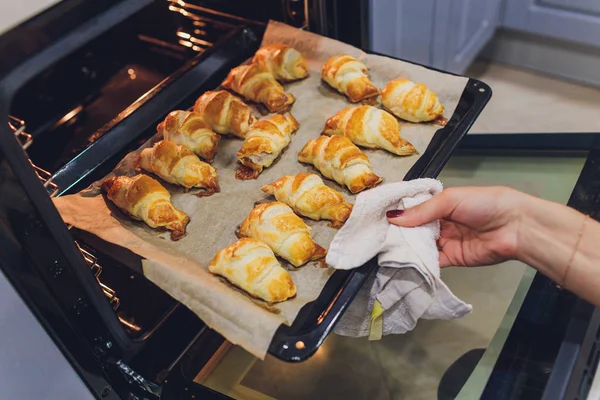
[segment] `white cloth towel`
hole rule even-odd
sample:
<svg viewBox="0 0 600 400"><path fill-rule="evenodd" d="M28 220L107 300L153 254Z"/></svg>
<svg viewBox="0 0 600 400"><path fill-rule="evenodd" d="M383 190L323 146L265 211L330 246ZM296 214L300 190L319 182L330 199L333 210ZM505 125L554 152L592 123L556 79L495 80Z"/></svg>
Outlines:
<svg viewBox="0 0 600 400"><path fill-rule="evenodd" d="M351 215L333 239L326 259L327 264L337 269L352 269L362 265L377 255L380 268L367 280L334 330L337 334L356 337L369 335L371 339L378 339L383 335L404 333L413 329L419 319L452 319L464 316L472 310L472 306L457 298L440 278L439 256L436 242L439 237L440 229L439 220L414 228L405 228L390 224L386 217L386 211L396 209L406 209L424 202L442 190L442 183L433 179L418 179L411 181L388 184L359 194Z"/></svg>

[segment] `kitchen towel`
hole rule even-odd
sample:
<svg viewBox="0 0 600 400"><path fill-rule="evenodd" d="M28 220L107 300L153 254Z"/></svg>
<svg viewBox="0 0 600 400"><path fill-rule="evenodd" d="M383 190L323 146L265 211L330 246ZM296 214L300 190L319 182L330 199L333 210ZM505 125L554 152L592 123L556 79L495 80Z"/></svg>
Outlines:
<svg viewBox="0 0 600 400"><path fill-rule="evenodd" d="M419 319L452 319L461 317L472 311L472 306L457 298L440 278L439 256L436 243L440 233L439 220L414 228L399 227L388 222L386 216L387 210L412 208L442 191L442 183L433 179L418 179L411 181L394 183L381 186L358 195L351 216L333 239L326 260L328 265L337 269L352 269L360 266L376 256L380 267L365 283L335 329L336 334L353 337L368 336L374 340L388 334L401 334L413 329Z"/></svg>

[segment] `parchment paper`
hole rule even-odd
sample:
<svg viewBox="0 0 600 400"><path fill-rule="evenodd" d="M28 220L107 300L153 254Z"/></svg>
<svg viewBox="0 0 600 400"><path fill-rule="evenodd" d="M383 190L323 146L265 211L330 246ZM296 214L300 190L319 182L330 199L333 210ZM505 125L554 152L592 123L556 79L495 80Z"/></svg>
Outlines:
<svg viewBox="0 0 600 400"><path fill-rule="evenodd" d="M222 139L213 165L217 168L221 192L208 197L197 197L169 184L162 182L171 193L173 204L191 217L185 237L177 242L170 241L168 233L154 230L125 216L100 194L98 181L80 193L55 199L55 203L65 222L95 235L106 241L122 246L141 256L145 276L194 312L209 326L234 343L242 346L257 357L263 358L276 329L282 324L291 324L302 306L316 298L333 271L315 262L297 269L282 260L282 265L289 270L297 288L297 297L272 307L251 298L208 272L207 265L218 250L236 241L235 230L258 201L275 200L264 195L260 187L285 175L292 175L302 172L319 173L310 166L297 162L297 154L307 141L319 135L327 119L343 108L351 106L344 96L333 91L320 81L320 68L328 58L341 53L347 53L364 60L377 87L381 88L390 80L401 76L425 83L436 92L445 108L445 116L450 119L468 79L444 74L381 56L369 55L349 45L279 23L270 22L262 44L277 42L291 44L308 59L310 78L284 86L297 98L291 111L300 123L300 128L278 161L253 181L236 181L234 172L238 165L236 154L242 144L241 140L228 137ZM419 156L399 157L380 150L365 150L372 163L373 170L388 182L400 181ZM437 125L402 123L402 133L422 154L436 131L441 127ZM324 247L328 246L336 232L326 221L305 220L312 227L314 240ZM128 155L111 174L134 176L133 162L140 150ZM354 196L334 182L326 181L328 185L340 191L352 203ZM142 147L149 146L161 138L156 135Z"/></svg>

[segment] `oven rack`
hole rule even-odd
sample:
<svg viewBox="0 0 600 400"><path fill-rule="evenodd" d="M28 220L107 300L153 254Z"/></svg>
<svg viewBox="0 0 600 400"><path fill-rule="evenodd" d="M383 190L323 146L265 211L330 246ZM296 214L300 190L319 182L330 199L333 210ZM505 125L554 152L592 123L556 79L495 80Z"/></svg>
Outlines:
<svg viewBox="0 0 600 400"><path fill-rule="evenodd" d="M103 268L98 262L98 260L90 248L80 245L76 240L75 242L85 261L101 288L103 293L108 300L111 307L116 312L120 305L120 299L117 295L116 291L102 282L100 278ZM9 116L8 126L13 130L18 141L24 151L33 143L33 139L32 135L25 132L26 126L25 121L13 116ZM50 197L54 197L59 193L58 186L52 180L52 174L49 172L37 166L30 160L29 161L38 178L48 193ZM119 321L129 329L135 332L139 332L142 328L120 316L118 316Z"/></svg>
<svg viewBox="0 0 600 400"><path fill-rule="evenodd" d="M23 150L27 150L33 142L33 136L25 131L26 127L25 121L14 116L9 116L8 125L13 131L16 138ZM54 197L59 193L58 187L52 180L52 174L49 172L37 166L30 160L29 161L38 178L48 193L50 197Z"/></svg>
<svg viewBox="0 0 600 400"><path fill-rule="evenodd" d="M110 288L101 282L100 277L102 273L103 269L101 265L99 265L97 258L91 251L76 242L78 248L85 260L98 282L104 294L108 299L110 304L114 311L117 311L120 305L120 299L116 295L116 291Z"/></svg>
<svg viewBox="0 0 600 400"><path fill-rule="evenodd" d="M222 31L222 35L228 34L241 27L247 25L257 25L264 26L264 23L259 22L223 12L214 10L179 0L168 0L169 4L168 9L173 12L178 13L191 21L191 28L187 28L178 27L176 34L176 44L169 43L164 40L158 38L145 35L139 35L138 38L145 42L171 49L179 50L181 46L188 48L198 53L202 53L215 44L209 33L210 30L218 30Z"/></svg>
<svg viewBox="0 0 600 400"><path fill-rule="evenodd" d="M110 305L115 312L118 311L120 304L120 299L117 295L116 291L105 284L101 281L100 277L103 271L103 267L99 264L97 256L92 252L93 250L87 246L83 246L76 241L75 242L85 261L101 288L103 293L108 300ZM129 329L135 332L139 332L142 328L138 325L126 319L119 315L117 316L120 322Z"/></svg>
<svg viewBox="0 0 600 400"><path fill-rule="evenodd" d="M8 126L14 131L14 133L22 147L25 151L32 143L33 139L32 135L25 132L26 125L24 121L20 119L13 116L9 116Z"/></svg>

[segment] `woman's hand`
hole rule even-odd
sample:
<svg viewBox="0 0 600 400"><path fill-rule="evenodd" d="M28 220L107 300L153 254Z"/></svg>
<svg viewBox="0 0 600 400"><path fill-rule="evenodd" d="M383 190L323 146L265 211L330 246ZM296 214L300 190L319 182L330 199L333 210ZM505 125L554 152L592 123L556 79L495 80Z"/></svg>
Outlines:
<svg viewBox="0 0 600 400"><path fill-rule="evenodd" d="M517 257L522 210L530 197L513 189L502 187L466 187L462 188L449 188L420 205L407 209L402 213L397 210L388 211L388 219L390 223L405 227L413 227L441 219L441 231L438 246L440 254L440 266L478 266L494 264Z"/></svg>
<svg viewBox="0 0 600 400"><path fill-rule="evenodd" d="M420 205L400 212L395 210L387 212L390 223L406 227L413 227L441 219L441 236L438 243L440 254L440 266L477 266L495 264L510 259L517 259L531 266L561 285L595 305L600 307L600 230L600 224L569 207L527 195L511 189L502 187L467 187L447 189Z"/></svg>

